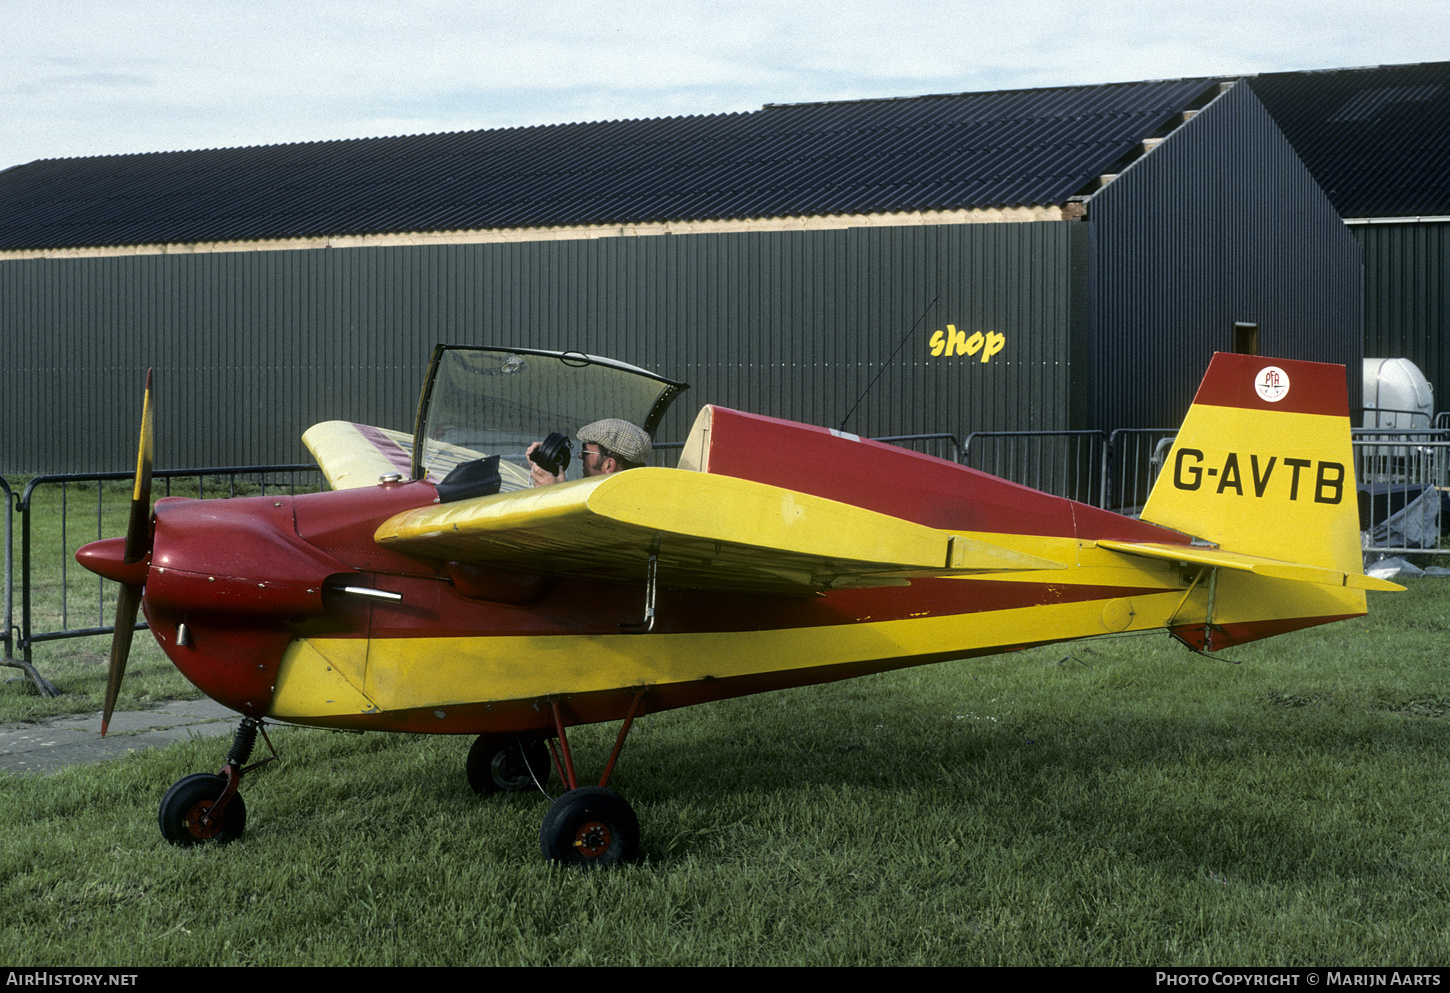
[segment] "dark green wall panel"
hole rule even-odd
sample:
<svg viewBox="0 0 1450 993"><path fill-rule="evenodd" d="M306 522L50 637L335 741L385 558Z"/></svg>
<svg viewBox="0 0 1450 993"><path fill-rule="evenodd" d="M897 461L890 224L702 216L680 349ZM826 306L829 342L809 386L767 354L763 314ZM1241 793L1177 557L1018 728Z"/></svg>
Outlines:
<svg viewBox="0 0 1450 993"><path fill-rule="evenodd" d="M1063 222L899 227L487 244L0 261L0 331L6 339L6 412L0 468L7 472L122 470L131 466L145 368L157 369L159 453L162 468L304 461L299 433L315 421L339 418L410 429L423 367L432 344L443 341L582 350L618 358L694 384L660 431L661 440L681 437L700 404L710 402L836 427L855 406L844 429L869 435L1070 427L1074 326L1082 337L1081 289L1070 285L1083 256L1087 226ZM929 355L931 335L952 326L963 336L1000 334L1004 347L984 364L977 355Z"/></svg>
<svg viewBox="0 0 1450 993"><path fill-rule="evenodd" d="M1359 368L1363 335L1360 251L1340 218L1251 90L1240 82L1211 103L1149 155L1132 164L1089 203L1088 218L1093 229L1093 427L1172 427L1182 419L1214 351L1231 351L1234 321L1259 324L1262 355L1347 365L1351 407L1359 406Z"/></svg>
<svg viewBox="0 0 1450 993"><path fill-rule="evenodd" d="M1361 247L1364 260L1365 298L1365 355L1370 357L1409 358L1423 371L1435 390L1437 410L1450 406L1450 221L1414 222L1402 223L1355 225L1350 229Z"/></svg>

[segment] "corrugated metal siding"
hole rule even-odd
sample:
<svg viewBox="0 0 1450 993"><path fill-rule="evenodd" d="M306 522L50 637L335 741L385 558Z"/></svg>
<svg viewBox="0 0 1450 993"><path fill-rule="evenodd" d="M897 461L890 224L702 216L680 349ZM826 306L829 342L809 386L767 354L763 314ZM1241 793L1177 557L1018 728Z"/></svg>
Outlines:
<svg viewBox="0 0 1450 993"><path fill-rule="evenodd" d="M937 226L495 244L13 261L0 266L0 332L8 343L6 423L0 469L9 472L124 470L132 464L144 369L157 367L159 464L166 468L307 460L298 435L311 423L335 417L409 429L429 348L438 341L585 350L618 358L695 384L661 428L661 439L682 438L700 403L711 402L834 427L860 399L845 429L867 435L1067 427L1076 315L1071 277L1088 231L1079 223L1034 224ZM931 357L927 342L950 324L963 334L1001 333L1005 347L986 364L975 356Z"/></svg>
<svg viewBox="0 0 1450 993"><path fill-rule="evenodd" d="M1365 355L1373 357L1402 357L1412 359L1434 386L1437 410L1450 409L1450 222L1415 223L1409 222L1401 224L1352 225L1350 229L1363 251L1365 278Z"/></svg>
<svg viewBox="0 0 1450 993"><path fill-rule="evenodd" d="M1208 78L769 107L752 113L608 122L271 146L41 161L0 172L0 248L166 244L383 233L830 215L1061 203L1213 84Z"/></svg>
<svg viewBox="0 0 1450 993"><path fill-rule="evenodd" d="M1093 425L1102 428L1173 426L1185 414L1198 378L1214 351L1231 349L1233 321L1258 322L1262 354L1345 364L1357 370L1362 353L1361 269L1358 246L1249 88L1238 83L1091 199L1088 218L1093 230ZM1360 403L1358 374L1349 377L1352 406Z"/></svg>

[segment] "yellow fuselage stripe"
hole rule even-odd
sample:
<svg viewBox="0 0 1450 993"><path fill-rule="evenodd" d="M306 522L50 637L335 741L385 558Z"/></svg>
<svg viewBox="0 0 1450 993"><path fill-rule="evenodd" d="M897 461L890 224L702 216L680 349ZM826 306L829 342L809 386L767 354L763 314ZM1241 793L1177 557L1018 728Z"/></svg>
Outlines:
<svg viewBox="0 0 1450 993"><path fill-rule="evenodd" d="M985 654L1006 648L1202 621L1206 615L1208 591L1202 583L1185 600L1182 587L1121 598L1040 605L986 612L776 630L622 635L461 636L380 638L309 638L292 643L283 661L269 715L279 719L296 720L547 697L650 685L678 684L800 670L802 683L814 682L809 670L846 663ZM1340 616L1364 613L1363 592L1224 572L1218 582L1214 612L1216 623L1246 622L1292 616Z"/></svg>

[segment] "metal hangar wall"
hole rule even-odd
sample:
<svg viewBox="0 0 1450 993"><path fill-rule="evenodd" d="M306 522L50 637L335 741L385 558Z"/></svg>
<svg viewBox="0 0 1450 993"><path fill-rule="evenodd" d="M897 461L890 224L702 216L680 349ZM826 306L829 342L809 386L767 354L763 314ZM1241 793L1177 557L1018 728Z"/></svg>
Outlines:
<svg viewBox="0 0 1450 993"><path fill-rule="evenodd" d="M1424 372L1435 390L1437 411L1450 410L1450 216L1439 214L1429 217L1388 218L1349 226L1362 250L1365 270L1365 356L1410 358Z"/></svg>
<svg viewBox="0 0 1450 993"><path fill-rule="evenodd" d="M1099 428L1176 426L1188 409L1198 379L1171 374L1178 369L1205 369L1214 351L1235 351L1234 324L1254 326L1261 354L1347 365L1352 409L1360 404L1359 368L1363 327L1361 256L1355 240L1250 87L1237 82L1090 200L1087 213L1093 232L1091 348L1092 425Z"/></svg>
<svg viewBox="0 0 1450 993"><path fill-rule="evenodd" d="M162 468L305 461L298 435L313 422L335 418L410 428L426 355L437 340L575 349L613 356L693 384L659 432L661 441L682 438L695 409L707 401L876 436L920 433L1171 426L1181 417L1212 351L1229 348L1232 322L1256 322L1266 352L1358 365L1359 355L1358 251L1248 88L1189 81L1168 86L1172 99L1197 111L1165 125L1164 97L1148 112L1109 118L1078 108L1062 119L1070 130L1102 131L1106 177L1084 187L1082 212L1037 211L1030 219L971 223L834 224L806 230L746 230L519 241L17 258L0 259L0 326L7 340L7 430L0 471L31 472L129 468L144 369L157 368L159 455ZM1061 106L1103 98L1090 89L1049 94ZM1157 128L1164 133L1115 164L1118 150ZM904 100L887 117L924 112ZM1054 157L1049 147L1031 152L1048 169ZM997 102L1023 99L1021 94L987 95Z"/></svg>
<svg viewBox="0 0 1450 993"><path fill-rule="evenodd" d="M7 330L10 429L1 467L5 472L126 469L131 459L143 371L157 368L159 458L164 468L306 461L299 434L312 423L334 417L410 429L427 355L436 341L573 349L615 357L693 384L659 432L661 440L682 439L699 404L711 402L872 435L1070 427L1071 343L1080 338L1082 271L1087 229L1073 221L682 235L515 243L19 260L0 263L0 319Z"/></svg>

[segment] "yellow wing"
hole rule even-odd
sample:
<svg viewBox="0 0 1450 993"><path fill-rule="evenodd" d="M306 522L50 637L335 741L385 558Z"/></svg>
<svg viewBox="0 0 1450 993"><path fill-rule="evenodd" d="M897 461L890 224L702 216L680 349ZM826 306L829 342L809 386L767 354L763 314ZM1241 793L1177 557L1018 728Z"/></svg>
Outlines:
<svg viewBox="0 0 1450 993"><path fill-rule="evenodd" d="M344 421L328 421L310 427L301 437L334 490L374 486L384 474L396 472L408 479L411 472L413 434ZM442 443L435 443L439 460L448 465L455 465L483 457L485 453ZM528 473L501 459L499 468L504 492L529 486ZM431 472L428 477L437 483L438 477Z"/></svg>
<svg viewBox="0 0 1450 993"><path fill-rule="evenodd" d="M407 478L411 470L412 437L400 432L342 421L328 421L313 426L303 433L302 439L333 489L338 490L377 485L380 476L396 471Z"/></svg>
<svg viewBox="0 0 1450 993"><path fill-rule="evenodd" d="M380 544L423 557L486 564L610 581L639 582L645 577L649 555L655 554L662 587L800 595L834 588L904 584L913 576L1063 568L1062 564L835 501L737 478L682 470L646 467L606 476L416 509L388 519L374 535Z"/></svg>

